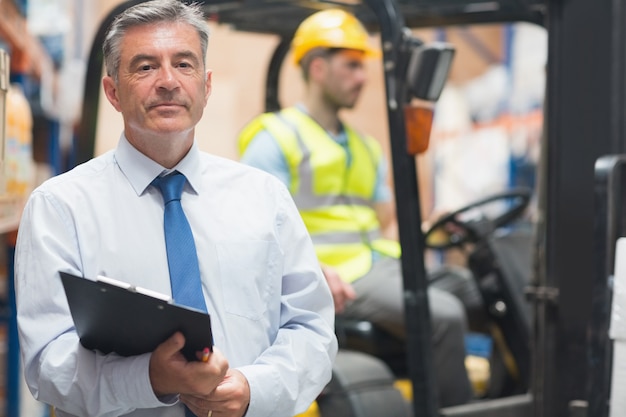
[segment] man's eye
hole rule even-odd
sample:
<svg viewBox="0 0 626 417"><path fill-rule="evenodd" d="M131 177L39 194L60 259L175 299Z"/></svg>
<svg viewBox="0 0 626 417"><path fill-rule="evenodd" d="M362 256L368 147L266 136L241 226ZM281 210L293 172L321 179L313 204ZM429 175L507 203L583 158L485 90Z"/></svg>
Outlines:
<svg viewBox="0 0 626 417"><path fill-rule="evenodd" d="M152 68L151 66L146 64L147 65L143 65L139 67L139 70L142 71L148 71Z"/></svg>
<svg viewBox="0 0 626 417"><path fill-rule="evenodd" d="M179 67L184 68L189 68L192 66L188 63L186 62L182 62L178 64Z"/></svg>

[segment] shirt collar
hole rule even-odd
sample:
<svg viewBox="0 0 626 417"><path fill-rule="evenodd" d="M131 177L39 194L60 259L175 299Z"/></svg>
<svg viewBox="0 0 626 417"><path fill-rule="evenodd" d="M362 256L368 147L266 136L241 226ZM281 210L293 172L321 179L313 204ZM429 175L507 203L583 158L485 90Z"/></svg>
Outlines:
<svg viewBox="0 0 626 417"><path fill-rule="evenodd" d="M141 195L155 178L160 175L168 173L175 170L180 172L186 177L189 184L193 190L197 193L201 179L201 170L199 152L195 140L186 156L174 167L170 171L138 151L135 147L130 144L124 134L122 133L115 151L115 159L122 172L126 177L138 195Z"/></svg>

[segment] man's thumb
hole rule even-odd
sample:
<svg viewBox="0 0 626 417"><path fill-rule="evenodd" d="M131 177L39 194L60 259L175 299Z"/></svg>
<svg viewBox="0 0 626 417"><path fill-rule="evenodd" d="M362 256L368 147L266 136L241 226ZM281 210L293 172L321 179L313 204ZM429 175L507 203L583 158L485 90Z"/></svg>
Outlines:
<svg viewBox="0 0 626 417"><path fill-rule="evenodd" d="M181 332L176 332L169 338L158 347L165 355L169 356L173 355L177 353L184 347L185 343L185 338Z"/></svg>

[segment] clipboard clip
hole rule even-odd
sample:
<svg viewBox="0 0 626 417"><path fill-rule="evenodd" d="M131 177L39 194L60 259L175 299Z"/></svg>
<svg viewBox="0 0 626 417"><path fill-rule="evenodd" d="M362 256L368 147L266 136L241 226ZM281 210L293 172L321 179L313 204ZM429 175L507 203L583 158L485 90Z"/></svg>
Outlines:
<svg viewBox="0 0 626 417"><path fill-rule="evenodd" d="M102 282L122 288L127 290L131 292L138 293L158 299L168 303L169 304L173 304L173 298L167 295L156 291L133 285L129 283L111 278L103 275L97 275L97 281Z"/></svg>

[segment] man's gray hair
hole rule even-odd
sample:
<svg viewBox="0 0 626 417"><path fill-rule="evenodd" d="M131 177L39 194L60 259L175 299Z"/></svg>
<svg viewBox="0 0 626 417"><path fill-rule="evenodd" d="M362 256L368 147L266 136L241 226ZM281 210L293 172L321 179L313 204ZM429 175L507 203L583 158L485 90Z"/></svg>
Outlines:
<svg viewBox="0 0 626 417"><path fill-rule="evenodd" d="M121 56L120 45L124 36L129 29L138 26L164 22L180 23L187 24L195 28L200 38L203 63L206 67L206 54L208 46L209 32L209 27L199 4L187 4L180 0L151 0L131 7L119 14L110 25L103 44L103 54L107 75L111 76L117 83L118 79Z"/></svg>

